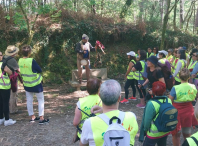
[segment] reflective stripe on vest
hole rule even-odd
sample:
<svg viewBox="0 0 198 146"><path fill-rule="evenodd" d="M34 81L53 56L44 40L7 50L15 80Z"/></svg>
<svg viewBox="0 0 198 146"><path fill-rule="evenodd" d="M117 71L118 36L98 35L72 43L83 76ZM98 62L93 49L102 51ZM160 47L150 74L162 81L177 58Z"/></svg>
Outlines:
<svg viewBox="0 0 198 146"><path fill-rule="evenodd" d="M80 105L80 109L87 113L89 116L91 113L91 108L94 106L100 104L98 105L102 107L102 103L100 98L98 94L95 95L90 95L83 98L81 98L79 99ZM79 127L81 130L84 122L83 120L87 120L85 119L89 117L86 115L81 111L81 121L82 121L80 125L79 123ZM81 138L81 133L77 132L79 133L77 133L79 138Z"/></svg>
<svg viewBox="0 0 198 146"><path fill-rule="evenodd" d="M178 62L181 62L182 64L182 66L180 70L183 69L185 67L185 63L184 60L178 60L178 61L175 67L173 74L174 74L178 64ZM180 71L179 71L175 77L175 79L177 82L181 82L180 77L179 79L179 75Z"/></svg>
<svg viewBox="0 0 198 146"><path fill-rule="evenodd" d="M3 80L1 77L0 79L0 89L5 89L6 90L11 88L10 78L9 78L7 74L5 75L3 75ZM2 74L2 72L1 67L3 62L0 62L0 77Z"/></svg>
<svg viewBox="0 0 198 146"><path fill-rule="evenodd" d="M129 74L127 75L127 79L134 79L133 75L135 74L133 73L136 73L131 70ZM134 64L135 64L137 63L133 60L129 61L132 62ZM130 66L128 66L127 71L129 67Z"/></svg>
<svg viewBox="0 0 198 146"><path fill-rule="evenodd" d="M188 142L189 146L197 146L198 144L196 142L197 139L198 142L198 132L197 132L194 134L190 136L192 137L189 137L186 139ZM193 139L193 138L192 138L193 136L196 140Z"/></svg>
<svg viewBox="0 0 198 146"><path fill-rule="evenodd" d="M155 121L159 115L158 111L159 112L160 105L156 102L154 101L150 101L148 102L152 102L153 105L155 109L155 112L158 113L151 123L151 127L150 130L147 131L147 135L151 137L160 137L170 132L159 132L153 121ZM172 104L171 100L168 98L166 99L168 99L168 103ZM159 99L160 102L163 102L163 99Z"/></svg>
<svg viewBox="0 0 198 146"><path fill-rule="evenodd" d="M134 79L139 80L144 80L142 76L143 72L144 74L145 68L145 62L144 61L140 61L142 68L143 69L139 72L140 71L136 71L134 74Z"/></svg>
<svg viewBox="0 0 198 146"><path fill-rule="evenodd" d="M177 63L176 63L176 60L178 62L177 60L178 60L178 58L175 58L172 64L173 67L171 67L171 72L173 75ZM173 67L174 67L174 68Z"/></svg>
<svg viewBox="0 0 198 146"><path fill-rule="evenodd" d="M93 138L96 146L102 146L104 142L103 136L106 131L108 127L108 125L100 118L96 116L97 117L92 117L90 118L92 131L93 133ZM125 129L129 132L130 136L130 144L133 145L134 145L135 140L135 136L136 136L138 129L138 125L135 116L130 112L125 112L125 116L124 120L122 124ZM118 118L119 112L118 110L114 110L116 111L111 111L107 113L105 113L110 119L114 116L117 116ZM114 120L113 122L115 122Z"/></svg>
<svg viewBox="0 0 198 146"><path fill-rule="evenodd" d="M173 101L178 103L185 102L189 102L194 100L196 96L197 92L197 90L195 86L195 85L188 83L183 83L179 85L175 85L175 87L174 85L177 99Z"/></svg>
<svg viewBox="0 0 198 146"><path fill-rule="evenodd" d="M41 83L42 79L43 79L41 75L37 73L33 73L32 70L32 66L33 58L20 58L19 61L19 66L21 74L23 80L24 86L29 87L33 87Z"/></svg>
<svg viewBox="0 0 198 146"><path fill-rule="evenodd" d="M192 60L189 65L188 68L189 70L194 68L197 62L198 61L194 61Z"/></svg>

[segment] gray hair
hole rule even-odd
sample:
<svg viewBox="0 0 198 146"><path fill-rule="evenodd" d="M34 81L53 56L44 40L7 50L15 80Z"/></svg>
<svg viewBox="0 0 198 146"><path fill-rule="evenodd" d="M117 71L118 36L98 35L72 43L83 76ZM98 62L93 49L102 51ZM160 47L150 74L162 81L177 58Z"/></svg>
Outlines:
<svg viewBox="0 0 198 146"><path fill-rule="evenodd" d="M115 80L108 80L103 83L102 84L100 88L100 97L103 103L103 104L108 105L112 105L116 103L121 94L121 87L119 83Z"/></svg>

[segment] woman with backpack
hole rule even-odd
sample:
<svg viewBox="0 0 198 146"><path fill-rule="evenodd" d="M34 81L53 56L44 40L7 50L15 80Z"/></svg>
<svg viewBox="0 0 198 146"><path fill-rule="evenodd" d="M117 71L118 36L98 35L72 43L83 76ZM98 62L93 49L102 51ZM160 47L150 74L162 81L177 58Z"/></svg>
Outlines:
<svg viewBox="0 0 198 146"><path fill-rule="evenodd" d="M142 121L140 130L140 134L139 141L143 142L143 146L155 146L156 144L159 146L166 146L166 144L167 138L170 133L169 129L168 132L159 132L158 129L157 124L154 123L157 122L158 118L158 116L162 116L158 114L156 114L160 112L159 110L161 106L159 103L163 103L164 101L168 103L172 104L170 99L165 96L164 95L164 94L166 90L166 84L160 81L157 81L152 84L152 91L148 91L151 92L149 93L155 95L155 100L149 100L147 103L144 113ZM172 114L177 111L176 109L172 110L171 108L171 111L173 111ZM146 133L146 137L144 141L144 133Z"/></svg>
<svg viewBox="0 0 198 146"><path fill-rule="evenodd" d="M196 89L195 85L188 83L188 81L190 77L190 72L187 68L183 68L180 72L179 75L180 81L181 79L181 84L179 85L175 85L171 90L169 97L172 101L173 102L173 106L178 110L178 115L177 120L178 118L178 123L176 128L173 132L172 130L173 145L175 146L179 146L180 145L180 141L181 129L184 139L184 140L191 135L191 127L197 125L198 125L197 121L195 119L194 113L194 109L192 105L192 100L193 102L195 98L197 93L197 89Z"/></svg>
<svg viewBox="0 0 198 146"><path fill-rule="evenodd" d="M181 84L181 81L179 77L179 73L181 69L185 68L187 64L186 59L186 57L185 50L181 49L180 48L177 52L177 56L179 59L177 62L177 63L173 72L173 76L175 79L175 85L177 85Z"/></svg>
<svg viewBox="0 0 198 146"><path fill-rule="evenodd" d="M163 75L163 74L160 67L158 65L158 60L156 56L152 56L148 58L147 61L147 78L143 84L139 85L139 88L143 87L148 84L148 87L151 91L152 87L152 84L157 81L161 81L161 82L165 83L165 81ZM147 93L146 100L149 100L150 99L152 95L148 94Z"/></svg>
<svg viewBox="0 0 198 146"><path fill-rule="evenodd" d="M31 46L28 45L24 45L22 48L22 52L23 58L20 58L19 61L20 72L22 77L23 81L24 88L26 92L27 104L27 108L29 116L31 117L30 122L34 122L37 120L39 120L39 124L41 125L47 123L49 123L49 119L44 119L44 96L43 92L42 79L43 79L40 73L42 72L41 68L39 66L36 61L32 58L30 58L31 52L32 50ZM34 93L36 95L38 102L39 117L36 117L34 113L33 106L33 97Z"/></svg>
<svg viewBox="0 0 198 146"><path fill-rule="evenodd" d="M139 86L137 86L143 84L145 80L147 77L146 69L147 67L145 60L147 56L147 55L146 51L142 50L140 50L140 54L139 55L140 61L136 62L137 63L133 66L132 71L136 73L134 73L134 78L136 81L135 80L136 86L137 87L140 97L140 103L136 105L136 107L143 108L145 108L145 104L146 106L145 102L146 88L142 87L139 88Z"/></svg>
<svg viewBox="0 0 198 146"><path fill-rule="evenodd" d="M19 70L19 67L17 62L14 57L15 56L18 54L19 49L16 47L12 45L11 45L9 46L8 46L5 52L5 56L3 58L2 62L0 62L0 74L2 77L0 80L0 125L3 124L6 126L12 125L16 123L17 122L9 118L9 106L10 94L11 84L9 76L10 75L14 72Z"/></svg>
<svg viewBox="0 0 198 146"><path fill-rule="evenodd" d="M135 52L131 51L128 53L127 53L129 61L129 63L126 74L125 73L125 77L127 80L124 87L125 91L125 98L121 101L119 102L123 103L127 103L129 102L128 99L135 100L137 100L135 96L136 96L136 89L135 84L136 86L136 80L134 78L134 71L133 73L132 68L136 63L136 61ZM133 92L133 96L129 98L128 97L129 91L128 89L131 85Z"/></svg>
<svg viewBox="0 0 198 146"><path fill-rule="evenodd" d="M198 144L198 132L197 132L192 135L191 136L191 137L186 138L186 139L183 144L182 146L197 146ZM194 114L197 121L198 121L198 102L197 102L194 109Z"/></svg>

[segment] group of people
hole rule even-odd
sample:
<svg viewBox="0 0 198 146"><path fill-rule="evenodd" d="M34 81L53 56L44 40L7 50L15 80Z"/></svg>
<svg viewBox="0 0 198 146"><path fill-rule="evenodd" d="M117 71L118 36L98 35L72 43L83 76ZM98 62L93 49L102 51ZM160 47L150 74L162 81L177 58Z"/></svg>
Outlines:
<svg viewBox="0 0 198 146"><path fill-rule="evenodd" d="M22 48L21 52L24 58L20 58L18 62L16 61L15 57L18 53L20 49L13 45L9 45L11 46L8 46L5 52L5 56L1 51L0 54L0 76L1 74L0 83L0 125L3 124L6 126L12 125L16 123L16 121L11 119L10 118L9 114L12 113L16 113L18 112L17 105L17 99L16 97L18 84L17 86L17 77L20 77L19 78L23 84L26 94L27 103L27 107L28 113L30 117L30 122L34 122L39 119L39 124L44 124L49 122L49 119L44 119L44 99L42 82L42 78L41 74L42 70L34 59L30 57L31 55L32 48L28 45L24 45ZM38 101L38 105L39 117L36 117L34 113L33 106L33 96L35 93Z"/></svg>
<svg viewBox="0 0 198 146"><path fill-rule="evenodd" d="M198 50L194 48L190 54L186 54L186 47L181 47L173 49L168 49L168 51L162 50L160 52L156 46L154 49L148 48L148 53L143 50L138 50L138 55L133 51L126 53L129 60L127 71L125 75L126 81L124 88L125 90L125 96L123 100L121 100L121 86L116 80L108 80L103 83L98 79L90 78L87 83L87 90L90 95L84 98L80 98L76 106L73 124L77 129L77 133L73 140L75 142L80 140L80 146L88 146L103 145L106 139L105 137L111 123L108 124L107 119L118 117L124 113L119 110L119 103L128 103L130 98L132 100L137 100L136 95L136 89L138 90L140 97L140 103L135 106L139 108L144 108L144 112L140 129L138 127L136 116L133 112L125 112L121 125L130 133L130 145L134 145L136 133L140 130L139 141L143 143L144 146L166 146L167 136L172 133L172 142L174 146L180 146L180 135L182 134L184 138L184 142L181 146L194 146L198 145L198 133L196 133L191 136L192 132L192 128L198 126L198 104L196 104L198 71ZM173 115L177 115L175 121L169 123L165 126L175 125L174 128L168 131L160 131L156 122L162 115L160 109L164 103L172 106L172 110L164 114L169 115L170 119L174 119ZM172 84L171 90L167 88L167 78L165 78L165 72L161 68L165 66L170 73L169 78L171 78ZM133 96L129 98L129 87L132 86ZM93 90L96 92L91 92Z"/></svg>

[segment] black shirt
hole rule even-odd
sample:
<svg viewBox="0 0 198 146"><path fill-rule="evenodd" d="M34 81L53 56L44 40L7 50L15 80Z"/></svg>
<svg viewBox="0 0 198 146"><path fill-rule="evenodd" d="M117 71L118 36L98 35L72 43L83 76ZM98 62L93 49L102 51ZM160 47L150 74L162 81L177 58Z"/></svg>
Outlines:
<svg viewBox="0 0 198 146"><path fill-rule="evenodd" d="M148 68L148 73L147 77L149 81L149 88L152 88L152 84L157 81L159 81L160 78L163 78L163 74L161 70L162 69L155 69L152 73Z"/></svg>

